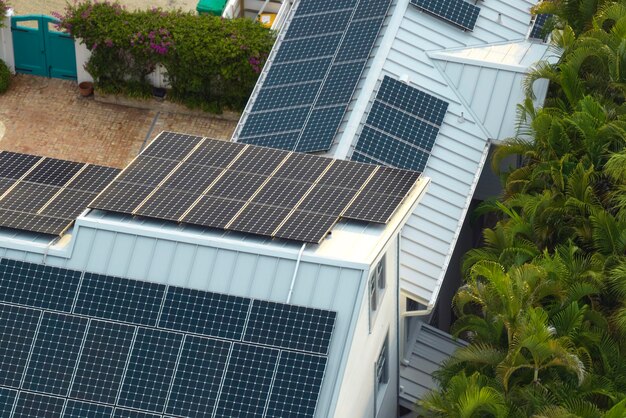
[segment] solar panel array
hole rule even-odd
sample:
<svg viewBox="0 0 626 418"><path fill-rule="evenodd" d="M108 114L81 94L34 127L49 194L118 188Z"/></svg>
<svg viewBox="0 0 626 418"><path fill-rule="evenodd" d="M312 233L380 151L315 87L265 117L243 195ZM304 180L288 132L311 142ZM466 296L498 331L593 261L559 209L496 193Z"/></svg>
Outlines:
<svg viewBox="0 0 626 418"><path fill-rule="evenodd" d="M378 35L391 2L390 0L301 0L272 61L269 71L240 131L235 136L238 142L246 143L302 152L326 151L330 148Z"/></svg>
<svg viewBox="0 0 626 418"><path fill-rule="evenodd" d="M119 175L89 206L93 208L222 229L307 242L319 243L340 217L380 223L386 223L418 179L419 173L333 159L199 137L165 132L158 136L144 152ZM363 196L369 196L375 201L367 200Z"/></svg>
<svg viewBox="0 0 626 418"><path fill-rule="evenodd" d="M392 78L385 76L379 89L359 138L352 156L352 160L380 164L393 167L419 171L423 171L437 136L447 110L448 103L435 97Z"/></svg>
<svg viewBox="0 0 626 418"><path fill-rule="evenodd" d="M113 168L18 153L3 151L0 155L0 226L47 234L58 235L62 234L82 211L86 209L87 205L117 174L120 170Z"/></svg>
<svg viewBox="0 0 626 418"><path fill-rule="evenodd" d="M538 14L535 18L532 29L529 35L529 38L535 39L539 39L544 40L546 37L543 33L544 26L546 22L551 16L550 14Z"/></svg>
<svg viewBox="0 0 626 418"><path fill-rule="evenodd" d="M411 4L424 11L437 17L456 25L465 30L473 30L480 12L480 8L464 0L410 0Z"/></svg>
<svg viewBox="0 0 626 418"><path fill-rule="evenodd" d="M328 351L336 317L335 312L257 300L3 259L0 263L0 404L1 417L201 417L314 417L327 361Z"/></svg>

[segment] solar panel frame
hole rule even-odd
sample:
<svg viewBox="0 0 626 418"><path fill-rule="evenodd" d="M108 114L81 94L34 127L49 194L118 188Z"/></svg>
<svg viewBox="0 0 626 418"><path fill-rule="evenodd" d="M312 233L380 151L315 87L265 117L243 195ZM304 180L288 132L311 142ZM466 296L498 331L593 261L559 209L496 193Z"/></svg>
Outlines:
<svg viewBox="0 0 626 418"><path fill-rule="evenodd" d="M371 47L377 38L384 20L384 15L379 17L370 18L363 20L353 20L349 28L346 32L344 40L338 50L334 62L339 63L349 61L360 61L363 69L365 62L362 61L367 60L371 52ZM387 2L378 2L384 6L386 11L388 7ZM362 9L358 8L356 14Z"/></svg>
<svg viewBox="0 0 626 418"><path fill-rule="evenodd" d="M546 21L553 15L549 14L537 14L534 20L532 29L529 34L529 38L534 39L545 40L546 36L542 36L543 31Z"/></svg>
<svg viewBox="0 0 626 418"><path fill-rule="evenodd" d="M410 3L420 9L457 26L465 30L471 31L475 28L476 21L480 13L480 7L474 5L469 3L464 0L410 0Z"/></svg>
<svg viewBox="0 0 626 418"><path fill-rule="evenodd" d="M356 194L355 190L329 186L317 185L310 192L303 200L297 209L308 212L318 213L338 217L344 210Z"/></svg>
<svg viewBox="0 0 626 418"><path fill-rule="evenodd" d="M9 188L15 184L15 180L9 179L0 178L0 196L6 192Z"/></svg>
<svg viewBox="0 0 626 418"><path fill-rule="evenodd" d="M326 11L330 11L346 9L352 9L356 4L358 0L308 0L299 2L297 8L296 12L296 16L303 16L309 14L318 14L321 10Z"/></svg>
<svg viewBox="0 0 626 418"><path fill-rule="evenodd" d="M303 194L312 186L312 183L308 183L281 178L273 177L267 183L251 201L251 203L256 203L277 206L290 208L295 206L297 202L301 199Z"/></svg>
<svg viewBox="0 0 626 418"><path fill-rule="evenodd" d="M414 170L419 172L423 171L427 163L430 153L422 150L404 141L401 141L382 132L365 126L362 130L354 151L372 156L381 161L386 165L396 168Z"/></svg>
<svg viewBox="0 0 626 418"><path fill-rule="evenodd" d="M394 137L411 144L429 153L434 144L439 131L439 128L414 117L406 113L397 110L377 100L373 105L369 113L367 121L367 125L381 131L390 136Z"/></svg>

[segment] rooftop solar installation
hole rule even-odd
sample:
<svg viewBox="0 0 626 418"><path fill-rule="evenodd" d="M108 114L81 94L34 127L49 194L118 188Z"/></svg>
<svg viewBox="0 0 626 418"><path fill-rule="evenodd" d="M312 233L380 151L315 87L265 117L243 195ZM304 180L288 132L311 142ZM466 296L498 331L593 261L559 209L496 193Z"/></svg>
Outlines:
<svg viewBox="0 0 626 418"><path fill-rule="evenodd" d="M189 140L193 145L186 155L157 151L169 149L167 143L173 139L178 144L181 140L181 134L163 132L88 206L92 208L227 230L314 243L319 243L338 220L348 211L370 214L352 217L363 221L386 223L415 184L421 174L404 170L386 169L379 166L339 160L250 145L189 136ZM365 190L367 194L372 180L376 186L376 205L384 205L385 211L375 211L354 206L370 206L369 201L358 197Z"/></svg>
<svg viewBox="0 0 626 418"><path fill-rule="evenodd" d="M87 208L87 204L119 173L118 169L57 159L3 151L0 155L0 227L5 227L52 235L60 235L69 228L77 216Z"/></svg>
<svg viewBox="0 0 626 418"><path fill-rule="evenodd" d="M214 293L17 261L2 258L0 262L0 376L0 415L4 417L195 417L206 416L241 417L264 416L313 418L321 388L336 317L336 312Z"/></svg>
<svg viewBox="0 0 626 418"><path fill-rule="evenodd" d="M262 85L245 116L245 120L236 133L234 138L239 142L301 152L327 151L331 146L387 14L391 0L344 0L330 2L326 0L301 0L274 54Z"/></svg>
<svg viewBox="0 0 626 418"><path fill-rule="evenodd" d="M539 14L535 17L531 31L528 38L534 39L538 39L542 40L546 38L543 31L546 21L552 16L549 14Z"/></svg>
<svg viewBox="0 0 626 418"><path fill-rule="evenodd" d="M392 167L419 171L423 171L437 136L447 110L448 103L393 78L385 76L381 84L360 134L352 157L353 161L382 164Z"/></svg>
<svg viewBox="0 0 626 418"><path fill-rule="evenodd" d="M477 19L480 13L480 8L464 0L410 0L411 4L424 11L451 23L465 30L473 30Z"/></svg>

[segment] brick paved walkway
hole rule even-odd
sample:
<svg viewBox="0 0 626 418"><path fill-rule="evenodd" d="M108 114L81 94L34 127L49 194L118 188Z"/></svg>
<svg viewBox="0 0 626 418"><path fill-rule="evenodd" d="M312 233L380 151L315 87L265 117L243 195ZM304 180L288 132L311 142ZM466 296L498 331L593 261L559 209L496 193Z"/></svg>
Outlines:
<svg viewBox="0 0 626 418"><path fill-rule="evenodd" d="M0 97L0 122L4 124L6 132L0 139L0 150L7 150L117 167L124 167L139 151L157 112L95 102L92 98L81 98L75 82L24 75L17 75L13 80L10 90ZM152 138L162 130L169 130L229 140L237 123L209 117L200 117L177 114L161 113L152 133Z"/></svg>

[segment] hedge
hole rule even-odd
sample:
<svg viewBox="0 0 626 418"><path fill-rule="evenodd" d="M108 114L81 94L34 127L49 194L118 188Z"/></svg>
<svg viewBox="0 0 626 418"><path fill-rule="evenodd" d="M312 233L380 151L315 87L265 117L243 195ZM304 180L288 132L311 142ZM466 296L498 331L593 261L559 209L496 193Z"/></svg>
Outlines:
<svg viewBox="0 0 626 418"><path fill-rule="evenodd" d="M93 76L97 89L106 93L120 93L132 96L146 96L151 94L152 88L146 77L160 64L165 67L171 88L168 96L191 107L198 107L215 113L228 109L239 111L243 109L260 73L275 40L274 33L253 20L247 19L229 19L180 11L167 11L157 8L141 11L128 11L118 3L85 1L66 7L64 14L54 13L60 20L59 28L82 40L91 52L91 56L86 65L86 70Z"/></svg>

